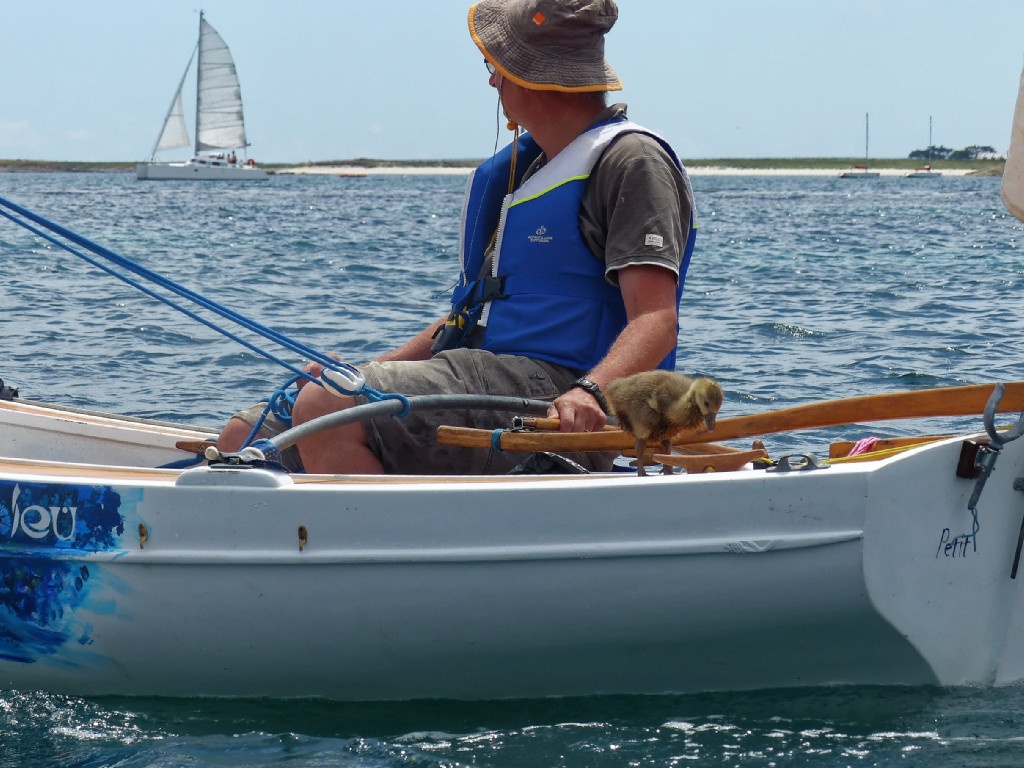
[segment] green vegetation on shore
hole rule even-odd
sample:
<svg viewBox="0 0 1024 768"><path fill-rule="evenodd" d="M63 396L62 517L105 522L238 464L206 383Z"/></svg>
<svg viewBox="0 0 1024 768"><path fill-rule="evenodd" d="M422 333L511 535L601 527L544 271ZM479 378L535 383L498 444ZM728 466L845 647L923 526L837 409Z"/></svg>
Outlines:
<svg viewBox="0 0 1024 768"><path fill-rule="evenodd" d="M0 159L0 172L135 172L135 162L82 162L60 161L12 160Z"/></svg>
<svg viewBox="0 0 1024 768"><path fill-rule="evenodd" d="M718 159L684 159L685 166L692 168L710 167L743 170L841 170L864 163L863 158L722 158ZM481 160L389 160L357 158L353 159L295 163L260 163L267 170L296 167L349 166L364 168L386 168L397 167L430 168L475 167ZM135 162L88 162L9 160L0 159L0 172L89 172L134 173ZM930 164L936 171L949 170L967 170L979 175L1001 175L1004 160L936 160ZM921 161L907 158L879 159L869 159L869 165L874 169L913 169L921 166Z"/></svg>

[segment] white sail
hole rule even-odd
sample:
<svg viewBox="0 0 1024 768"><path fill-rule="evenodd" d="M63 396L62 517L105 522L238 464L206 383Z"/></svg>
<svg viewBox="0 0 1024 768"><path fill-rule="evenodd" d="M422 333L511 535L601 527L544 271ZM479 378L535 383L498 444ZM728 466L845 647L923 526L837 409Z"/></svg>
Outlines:
<svg viewBox="0 0 1024 768"><path fill-rule="evenodd" d="M213 27L201 17L198 68L197 124L196 151L245 147L247 143L244 125L240 87L234 63L227 45Z"/></svg>
<svg viewBox="0 0 1024 768"><path fill-rule="evenodd" d="M190 142L185 122L182 100L182 91L185 79L192 62L194 51L183 73L173 100L166 116L163 128L154 147L152 155L155 156L156 152L188 146Z"/></svg>
<svg viewBox="0 0 1024 768"><path fill-rule="evenodd" d="M170 180L264 180L269 175L250 158L238 162L233 151L229 154L221 151L247 147L238 77L232 57L224 41L212 26L207 23L200 12L199 39L176 91L153 151L152 161L136 164L137 179ZM194 156L186 162L155 162L155 156L158 151L188 146L189 142L185 121L182 95L184 83L193 59L197 59L196 118Z"/></svg>
<svg viewBox="0 0 1024 768"><path fill-rule="evenodd" d="M1024 221L1024 72L1022 72L1019 91L1013 120L1010 144L1004 168L1001 190L1002 199L1007 210L1019 220Z"/></svg>

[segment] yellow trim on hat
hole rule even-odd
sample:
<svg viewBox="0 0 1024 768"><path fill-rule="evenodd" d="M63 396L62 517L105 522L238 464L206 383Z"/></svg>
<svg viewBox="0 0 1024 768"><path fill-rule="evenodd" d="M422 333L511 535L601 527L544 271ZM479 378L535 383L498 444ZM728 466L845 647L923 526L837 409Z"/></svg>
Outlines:
<svg viewBox="0 0 1024 768"><path fill-rule="evenodd" d="M533 83L510 73L496 61L489 52L476 32L474 22L474 14L478 3L471 6L468 13L468 23L470 34L474 42L483 55L496 69L501 76L522 87L533 90L557 91L571 93L609 91L617 91L623 88L621 80L615 85L610 86L603 84L585 86L569 87L551 83Z"/></svg>

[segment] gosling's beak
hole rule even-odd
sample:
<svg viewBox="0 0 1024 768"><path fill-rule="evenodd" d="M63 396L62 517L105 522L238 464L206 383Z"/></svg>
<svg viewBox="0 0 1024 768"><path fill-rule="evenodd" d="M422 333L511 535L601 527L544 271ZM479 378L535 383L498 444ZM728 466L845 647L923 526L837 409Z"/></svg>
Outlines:
<svg viewBox="0 0 1024 768"><path fill-rule="evenodd" d="M709 430L713 430L715 425L716 418L716 414L712 413L708 413L705 417L706 424Z"/></svg>

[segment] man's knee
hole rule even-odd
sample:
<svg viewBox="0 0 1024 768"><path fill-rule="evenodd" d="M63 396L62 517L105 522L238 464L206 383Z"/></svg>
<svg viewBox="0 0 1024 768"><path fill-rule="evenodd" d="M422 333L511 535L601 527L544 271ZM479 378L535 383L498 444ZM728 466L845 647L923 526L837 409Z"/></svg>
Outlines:
<svg viewBox="0 0 1024 768"><path fill-rule="evenodd" d="M323 415L352 407L355 403L354 397L339 396L322 387L314 386L305 386L300 391L293 405L292 416L293 425L301 424Z"/></svg>
<svg viewBox="0 0 1024 768"><path fill-rule="evenodd" d="M252 431L252 425L237 417L234 417L230 419L222 430L217 441L217 446L219 450L227 452L234 452L238 450L242 447Z"/></svg>

